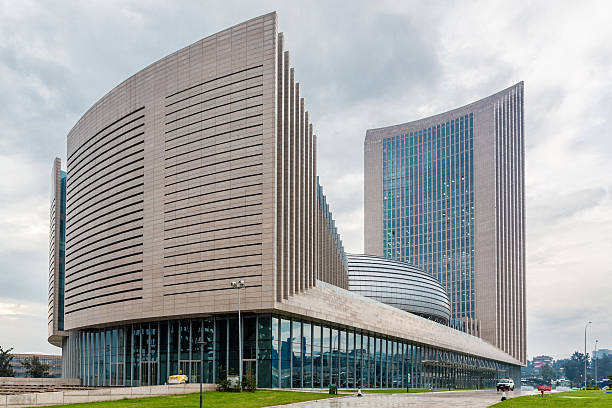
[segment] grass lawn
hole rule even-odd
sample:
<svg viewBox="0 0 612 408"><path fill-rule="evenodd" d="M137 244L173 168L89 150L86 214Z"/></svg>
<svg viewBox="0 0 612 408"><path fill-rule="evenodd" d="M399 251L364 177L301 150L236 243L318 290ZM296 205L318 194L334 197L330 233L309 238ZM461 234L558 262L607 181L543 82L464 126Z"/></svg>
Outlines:
<svg viewBox="0 0 612 408"><path fill-rule="evenodd" d="M281 391L257 391L253 393L248 392L236 393L207 392L203 393L203 406L206 408L257 408L290 403L329 398L331 395L320 393ZM135 399L127 399L115 401L87 403L80 404L58 405L53 407L90 408L170 408L199 407L199 393L154 397Z"/></svg>
<svg viewBox="0 0 612 408"><path fill-rule="evenodd" d="M405 393L408 391L404 388L399 389L362 389L362 393L387 393L392 394L401 393ZM409 393L421 393L434 392L449 391L448 388L436 388L434 389L410 389ZM452 388L451 391L470 391L476 389L458 389ZM355 389L353 390L340 390L339 392L355 393L358 391Z"/></svg>
<svg viewBox="0 0 612 408"><path fill-rule="evenodd" d="M603 391L595 390L597 391L572 391L559 393L545 394L544 398L539 395L518 397L501 402L490 407L506 407L510 408L519 407L591 407L612 407L612 394L607 394ZM574 397L572 398L563 398L565 397Z"/></svg>

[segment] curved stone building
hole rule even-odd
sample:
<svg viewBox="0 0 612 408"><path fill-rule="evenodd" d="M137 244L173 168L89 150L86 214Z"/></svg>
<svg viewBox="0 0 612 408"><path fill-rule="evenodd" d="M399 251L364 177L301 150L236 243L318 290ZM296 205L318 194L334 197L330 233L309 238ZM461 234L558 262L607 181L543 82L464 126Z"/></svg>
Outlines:
<svg viewBox="0 0 612 408"><path fill-rule="evenodd" d="M214 382L223 372L255 376L260 387L327 387L331 382L341 386L396 387L440 384L443 374L462 387L493 383L499 375L516 375L519 362L482 340L349 292L346 257L331 212L316 176L316 137L282 34L277 31L277 14L271 13L228 28L161 59L123 82L91 107L68 134L66 269L63 354L65 375L89 385L161 385L180 370L196 383L203 367L204 382ZM235 289L230 282L243 279L247 288ZM237 319L238 293L241 289L241 322ZM240 350L237 333L240 324L243 342ZM202 367L199 341L205 341Z"/></svg>
<svg viewBox="0 0 612 408"><path fill-rule="evenodd" d="M526 359L525 253L525 214L523 81L497 93L459 108L430 117L396 125L367 130L364 147L364 200L365 219L364 240L366 253L407 262L427 270L445 287L451 301L453 321L462 322L467 332L484 338L524 363Z"/></svg>
<svg viewBox="0 0 612 408"><path fill-rule="evenodd" d="M451 316L450 302L445 290L439 282L424 271L412 265L403 262L391 260L375 256L356 254L347 254L348 264L349 290L359 294L398 308L407 312L413 313L434 321L444 324L448 324Z"/></svg>

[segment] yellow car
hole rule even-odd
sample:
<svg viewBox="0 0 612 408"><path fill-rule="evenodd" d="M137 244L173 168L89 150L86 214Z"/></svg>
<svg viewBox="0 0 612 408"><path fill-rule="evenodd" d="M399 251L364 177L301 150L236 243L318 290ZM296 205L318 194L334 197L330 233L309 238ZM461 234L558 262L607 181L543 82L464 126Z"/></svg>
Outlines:
<svg viewBox="0 0 612 408"><path fill-rule="evenodd" d="M180 374L178 375L171 375L169 378L168 384L184 384L189 382L188 379L189 378L185 375Z"/></svg>

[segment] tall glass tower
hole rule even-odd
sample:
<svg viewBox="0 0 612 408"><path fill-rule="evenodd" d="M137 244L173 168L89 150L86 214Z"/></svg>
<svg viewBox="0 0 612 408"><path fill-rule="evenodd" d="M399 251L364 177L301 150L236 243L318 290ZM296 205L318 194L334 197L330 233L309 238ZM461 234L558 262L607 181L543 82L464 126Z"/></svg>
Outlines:
<svg viewBox="0 0 612 408"><path fill-rule="evenodd" d="M439 280L446 289L450 299L454 322L467 332L485 338L521 361L525 361L525 310L524 149L523 82L495 94L460 108L428 118L389 127L367 130L365 144L365 253L408 262L424 269Z"/></svg>
<svg viewBox="0 0 612 408"><path fill-rule="evenodd" d="M57 157L54 161L51 173L49 250L49 287L48 320L48 342L61 348L62 340L68 335L64 330L65 272L66 213L66 172L61 170L61 160Z"/></svg>

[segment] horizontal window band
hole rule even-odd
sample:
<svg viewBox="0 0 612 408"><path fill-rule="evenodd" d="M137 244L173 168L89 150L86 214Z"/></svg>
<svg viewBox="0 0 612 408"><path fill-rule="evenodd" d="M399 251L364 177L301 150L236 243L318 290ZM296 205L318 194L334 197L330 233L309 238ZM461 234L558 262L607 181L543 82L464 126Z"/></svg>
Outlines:
<svg viewBox="0 0 612 408"><path fill-rule="evenodd" d="M213 232L225 231L238 228L242 228L263 225L261 224L263 223L259 222L257 223L247 224L243 224L235 226L220 228L208 230L204 232L200 232L194 233L184 234L171 237L165 237L164 240L166 241L168 240L181 238L203 234L207 234ZM173 246L171 247L167 247L165 248L170 248L175 247ZM180 245L175 245L178 246L182 246Z"/></svg>
<svg viewBox="0 0 612 408"><path fill-rule="evenodd" d="M251 86L227 93L222 94L214 97L203 100L199 102L188 105L170 112L166 113L166 117L179 112L183 110L187 109L221 98L238 93L257 88L263 87L263 83ZM254 79L263 78L262 74L255 76L244 79L223 85L218 87L212 88L204 92L199 93L190 97L183 99L183 101L217 90L233 85L244 82Z"/></svg>
<svg viewBox="0 0 612 408"><path fill-rule="evenodd" d="M208 192L195 195L185 198L176 199L165 202L165 206L176 202L180 202L187 201L192 199L201 197L227 191L233 191L242 188L254 187L264 185L260 182L258 183L249 184L242 186L232 187L224 189L220 189L213 191Z"/></svg>
<svg viewBox="0 0 612 408"><path fill-rule="evenodd" d="M80 261L78 264L72 266L73 268L77 268L83 264L101 257L117 253L118 252L143 246L142 242L139 243L115 249L102 254L100 254L91 258ZM91 266L97 266L108 262L104 260L95 264Z"/></svg>
<svg viewBox="0 0 612 408"><path fill-rule="evenodd" d="M104 248L112 245L116 245L124 242L140 238L143 238L143 234L137 234L139 235L134 235L111 243L105 246L94 249L90 249L88 252L75 256L71 253L70 259L65 262L66 266L72 263L76 260L82 257L92 253L98 250L104 249ZM142 243L133 245L120 248L104 253L99 254L91 258L79 261L80 263L87 262L93 259L110 254L111 253L117 252L123 249L127 249L136 246L142 245Z"/></svg>
<svg viewBox="0 0 612 408"><path fill-rule="evenodd" d="M263 275L259 274L254 274L250 275L243 275L231 276L219 278L215 278L193 281L185 282L168 284L164 284L164 287L169 287L181 285L185 285L197 283L201 283L217 281L234 279L238 279L254 277L260 277Z"/></svg>
<svg viewBox="0 0 612 408"><path fill-rule="evenodd" d="M78 167L75 169L69 171L73 171L67 179L68 183L72 190L72 184L88 174L87 168L95 159L106 156L110 152L120 146L130 142L143 136L141 141L134 143L129 146L123 148L118 151L111 154L110 157L114 157L119 153L123 152L132 147L144 141L144 131L132 135L124 140L121 140L109 147L109 144L131 132L137 130L145 125L141 124L119 135L110 141L96 149L91 155L86 156L80 161L71 166L71 168ZM104 151L94 155L95 152L102 147L107 147ZM82 164L80 163L87 158L91 159Z"/></svg>
<svg viewBox="0 0 612 408"><path fill-rule="evenodd" d="M109 263L123 259L135 257L140 256L141 258L137 261L142 264L142 258L143 253L144 252L140 251L132 254L128 254L103 261L93 265L84 268L70 273L70 275L76 274L80 274L84 272L92 269L98 266L104 265ZM116 268L117 267L110 267L105 270Z"/></svg>
<svg viewBox="0 0 612 408"><path fill-rule="evenodd" d="M165 166L165 170L175 167L183 165L189 163L216 156L246 149L256 147L263 146L263 143L256 143L251 145L238 147L206 155L203 155L196 158L183 161L178 163ZM229 159L232 160L234 159Z"/></svg>
<svg viewBox="0 0 612 408"><path fill-rule="evenodd" d="M448 305L449 298L445 296L446 292L441 292L433 293L427 290L426 286L423 290L410 288L399 290L400 288L393 286L388 289L381 287L374 287L370 285L354 284L349 276L349 286L351 290L362 294L367 292L368 296L391 297L395 294L398 296L395 299L396 303L406 303L427 301L423 299L437 300ZM412 295L416 298L409 298L405 295Z"/></svg>
<svg viewBox="0 0 612 408"><path fill-rule="evenodd" d="M174 258L176 257L190 255L199 254L209 252L219 251L231 249L242 248L257 246L261 246L263 244L260 242L256 243L238 245L234 245L217 248L206 249L202 249L195 251L187 252L179 254L169 255L164 255L164 259Z"/></svg>
<svg viewBox="0 0 612 408"><path fill-rule="evenodd" d="M139 261L128 262L123 264L117 265L96 271L92 273L77 277L73 279L69 280L68 281L68 277L72 278L72 274L66 277L66 286L67 286L72 283L100 273L102 273L110 270L117 269L128 266L136 265L140 265L142 268L142 260L137 260Z"/></svg>
<svg viewBox="0 0 612 408"><path fill-rule="evenodd" d="M126 201L133 198L144 195L144 192L139 192L126 197L122 198L97 209L91 212L87 213L83 215L77 219L71 221L71 228L80 228L79 223L86 218L90 217L100 211L107 209L112 206L123 201ZM120 211L135 205L142 204L144 205L144 200L141 199L124 205L113 209L101 214L97 215L96 218L97 219L113 214L115 212Z"/></svg>
<svg viewBox="0 0 612 408"><path fill-rule="evenodd" d="M233 177L225 179L196 185L197 186L192 186L174 191L168 192L163 195L168 196L192 190L217 184L239 180L243 180L249 178L261 176L264 174L260 172L259 173L255 173L243 176Z"/></svg>
<svg viewBox="0 0 612 408"><path fill-rule="evenodd" d="M262 256L261 252L256 254L254 254L238 255L218 258L212 258L204 260L198 261L193 261L181 263L170 265L164 265L164 268L170 268L174 267L179 266L194 264L205 262L210 262L220 260L236 259L241 258L246 258L256 256Z"/></svg>
<svg viewBox="0 0 612 408"><path fill-rule="evenodd" d="M142 170L142 174L140 174L126 180L124 180L117 184L107 183L111 185L103 190L96 192L96 190L105 186L105 185L98 186L90 190L83 192L79 197L75 197L70 204L77 204L74 206L69 206L68 203L66 207L67 211L67 215L69 214L68 207L73 207L69 209L73 211L88 201L88 195L99 196L110 191L115 188L120 187L128 183L136 180L140 178L144 178L144 165L139 167L125 172L115 177L115 180L121 177L128 176L138 171Z"/></svg>
<svg viewBox="0 0 612 408"><path fill-rule="evenodd" d="M82 295L95 290L105 289L111 287L137 282L142 282L143 280L142 278L138 278L136 279L129 280L127 281L123 281L96 287L83 292L76 293L69 296L66 296L65 299L66 300L73 298L77 296ZM74 304L80 302L80 301L76 302L71 304ZM105 294L101 296L108 296Z"/></svg>
<svg viewBox="0 0 612 408"><path fill-rule="evenodd" d="M245 214L237 216L232 217L220 218L215 219L196 223L190 224L184 226L174 227L164 229L164 232L166 232L189 227L207 224L220 221L226 221L230 220L243 218L262 215L262 212L258 212L250 214Z"/></svg>
<svg viewBox="0 0 612 408"><path fill-rule="evenodd" d="M174 119L165 123L166 126L191 117L197 115L227 106L229 106L235 103L246 101L250 99L261 97L264 95L262 94L254 95L232 101L226 103L215 105L203 110L186 115L176 119Z"/></svg>
<svg viewBox="0 0 612 408"><path fill-rule="evenodd" d="M134 140L140 138L144 139L144 131L136 133L125 139L117 141L114 145L109 144L128 134L135 131L144 126L144 124L141 124L117 136L110 141L91 152L91 154L83 157L78 163L70 163L70 169L68 170L70 177L67 178L68 187L69 185L72 190L72 184L88 174L88 167L97 159L108 156L111 157L115 157L116 153L109 153L121 146ZM103 148L107 148L100 152L97 151ZM126 150L123 147L120 152Z"/></svg>
<svg viewBox="0 0 612 408"><path fill-rule="evenodd" d="M118 224L112 224L109 223L113 220L106 221L96 225L95 228L108 224L111 224L101 231L96 231L89 235L83 237L74 243L74 245L80 244L84 242L86 243L77 249L80 250L88 246L87 241L92 238L97 236L100 234L108 232L130 224L133 224L143 220L143 217L138 217L123 222ZM131 227L127 229L118 231L112 235L119 235L131 231L135 229L142 229L144 225L138 225L135 227ZM85 229L73 238L77 238L81 235L91 231L91 229ZM134 215L132 214L120 215L114 219L119 219L123 218L128 215Z"/></svg>
<svg viewBox="0 0 612 408"><path fill-rule="evenodd" d="M187 291L171 293L164 294L164 296L170 296L187 294L194 293L210 292L217 291L232 290L236 290L232 287L228 287L230 288L223 288L207 289L199 290ZM263 285L248 285L249 288L261 287Z"/></svg>
<svg viewBox="0 0 612 408"><path fill-rule="evenodd" d="M165 146L165 151L168 152L171 150L185 146L190 144L224 135L230 134L236 132L242 132L240 131L256 128L262 128L262 124L255 124L257 125L252 125L230 130L223 132L213 134L196 139L169 147ZM203 131L204 130L196 130L196 131L185 134L180 137L186 136L193 135ZM166 145L170 142L166 139L165 143Z"/></svg>
<svg viewBox="0 0 612 408"><path fill-rule="evenodd" d="M73 231L78 231L83 228L79 233L73 236L68 237L67 233L66 242L68 244L77 244L98 234L99 233L109 231L117 228L134 222L143 220L145 217L138 217L122 222L118 224L112 224L112 222L126 217L132 215L140 215L144 212L142 208L127 213L123 213L113 218L105 220L96 224L92 225L88 225L86 229L83 229L86 226L81 226ZM107 225L107 228L103 230L94 232L94 233L83 238L78 241L73 242L73 240L88 232L103 225Z"/></svg>
<svg viewBox="0 0 612 408"><path fill-rule="evenodd" d="M144 191L139 191L128 196L114 201L105 205L105 206L85 214L79 218L77 222L86 217L94 214L100 210L119 203L122 201L130 199L138 195L144 195ZM122 190L115 193L115 196L117 196L139 187L144 187L144 183L140 183L140 184L128 187ZM82 208L80 212L83 213L88 210L97 205L104 203L108 198L94 202L86 207ZM72 227L72 224L66 223L66 238L70 235L71 231L70 232L68 226ZM80 228L79 226L74 228Z"/></svg>
<svg viewBox="0 0 612 408"><path fill-rule="evenodd" d="M244 208L248 208L263 205L262 201L257 203L247 204L231 207L227 207L201 212L196 214L188 215L183 216L165 220L165 223L168 223L179 220L203 215L216 213Z"/></svg>
<svg viewBox="0 0 612 408"><path fill-rule="evenodd" d="M144 226L136 226L136 227L121 231L115 233L105 237L98 239L94 241L88 242L81 246L77 248L71 248L70 255L74 254L94 244L98 243L102 241L107 240L120 235L133 232L138 230L142 230ZM141 237L144 234L137 235ZM111 243L114 244L121 241ZM95 234L99 235L100 233ZM90 251L94 251L94 249ZM77 242L80 243L81 241Z"/></svg>
<svg viewBox="0 0 612 408"><path fill-rule="evenodd" d="M261 267L262 265L261 263L257 263L255 264L251 264L235 266L224 267L211 269L192 271L184 272L169 274L165 274L164 277L170 277L179 276L196 273L212 272L224 270L238 269L242 268L253 267ZM262 275L257 275L260 276Z"/></svg>
<svg viewBox="0 0 612 408"><path fill-rule="evenodd" d="M227 140L225 141L212 144L205 146L198 147L192 150L170 156L166 156L165 159L166 161L195 152L202 151L209 149L226 144L240 141L252 138L254 137L263 136L260 132L259 134L255 134Z"/></svg>
<svg viewBox="0 0 612 408"><path fill-rule="evenodd" d="M178 139L194 134L226 125L230 125L233 123L239 122L263 116L263 113L253 115L244 117L245 118L240 118L221 123L217 123L211 126L206 127L198 129L176 136L172 138L166 138L165 143L171 142ZM258 123L255 125L250 126L263 126L263 119L262 123ZM231 130L227 132L234 131Z"/></svg>
<svg viewBox="0 0 612 408"><path fill-rule="evenodd" d="M90 180L86 178L73 185L71 183L71 194L81 191L78 187L82 184L86 182L90 185L95 183L102 179L102 178L107 177L120 170L130 165L132 165L140 161L144 160L144 148L133 152L128 155L123 156L118 158L112 162L108 163L105 162L105 168L111 168L113 169L109 172L101 175L97 178L93 180ZM127 147L118 153L122 153L127 150L131 149L139 145L144 144L144 140L141 140ZM114 166L123 160L130 159L139 154L143 154L130 162L117 167ZM85 173L81 176L87 175L89 173Z"/></svg>
<svg viewBox="0 0 612 408"><path fill-rule="evenodd" d="M243 238L253 236L257 236L257 235L261 236L262 235L261 231L256 233L245 234L239 235L231 236L215 238L211 239L191 242L183 244L169 246L165 246L164 249L167 250L174 248L182 247L185 246L205 243L225 240L232 239Z"/></svg>
<svg viewBox="0 0 612 408"><path fill-rule="evenodd" d="M138 269L130 271L121 273L93 280L88 281L73 287L67 288L65 289L65 293L71 292L71 291L91 284L118 277L130 275L136 273L143 272L143 269Z"/></svg>
<svg viewBox="0 0 612 408"><path fill-rule="evenodd" d="M164 214L168 214L187 209L208 205L222 202L236 200L243 199L251 197L260 196L263 194L258 192L256 193L248 194L240 196L224 198L200 203L165 211Z"/></svg>
<svg viewBox="0 0 612 408"><path fill-rule="evenodd" d="M239 112L243 112L254 108L263 107L263 104L254 104L254 105L219 114L210 116L206 118L195 121L188 124L182 125L165 131L166 136L167 135L176 131L201 123L214 119L222 117L231 115ZM217 127L221 124L216 124L212 127ZM240 119L247 119L247 117ZM257 115L262 115L261 113Z"/></svg>
<svg viewBox="0 0 612 408"><path fill-rule="evenodd" d="M143 296L136 296L138 297L133 297L129 298L110 301L105 302L79 308L68 311L65 311L65 314L68 314L83 310L106 305L124 302L135 300L141 300Z"/></svg>
<svg viewBox="0 0 612 408"><path fill-rule="evenodd" d="M232 158L227 160L218 161L185 170L178 171L171 174L168 174L164 177L167 178L174 177L180 174L186 173L197 170L218 165L232 162L251 158L263 156L263 153L256 153L254 154L237 157Z"/></svg>
<svg viewBox="0 0 612 408"><path fill-rule="evenodd" d="M182 143L174 146L166 147L166 151L172 150L182 146L201 141L201 140L205 140L228 134L258 127L263 129L263 123L257 123L257 124L229 130L202 137L196 140L192 140L188 142ZM183 133L182 135L171 138L164 141L164 144L168 145L167 144L183 137L195 135L206 131L223 125L228 125L245 119L243 118L239 119L236 119L225 123L221 123L217 125L210 126L206 128L201 129L197 129L191 132ZM251 119L263 115L254 115L247 118L247 119Z"/></svg>
<svg viewBox="0 0 612 408"><path fill-rule="evenodd" d="M217 77L214 78L196 85L194 85L166 96L166 99L168 99L179 94L204 85L226 78L245 72L255 69L263 67L263 64L247 68L228 74ZM166 107L170 106L179 102L183 100L179 100L169 104Z"/></svg>
<svg viewBox="0 0 612 408"><path fill-rule="evenodd" d="M116 120L99 131L93 136L76 149L73 153L68 156L68 160L71 160L78 151L86 145L97 136L114 125L118 123L132 115L141 111L144 109L144 105ZM141 116L144 117L144 114Z"/></svg>
<svg viewBox="0 0 612 408"><path fill-rule="evenodd" d="M195 180L214 175L245 169L255 167L259 167L263 166L263 163L258 163L236 167L231 168L214 172L207 173L201 175L183 179L175 182L164 185L164 187L170 187L177 184Z"/></svg>
<svg viewBox="0 0 612 408"><path fill-rule="evenodd" d="M75 301L70 303L65 304L65 307L69 307L86 301L102 298L115 295L137 291L142 291L142 290L141 286L140 288L136 288L126 289L109 293L97 295L98 296L93 296Z"/></svg>

